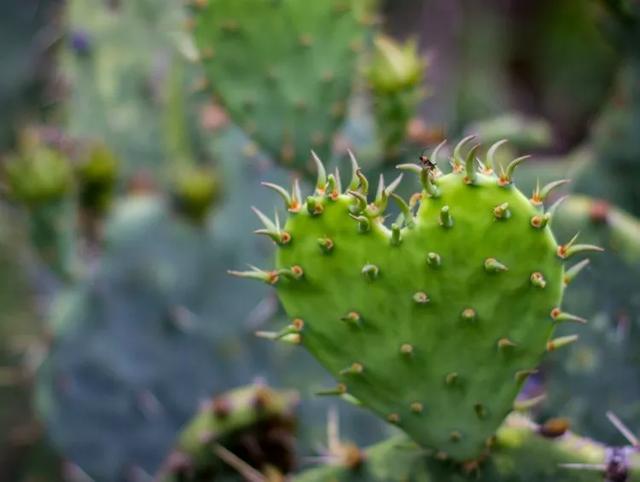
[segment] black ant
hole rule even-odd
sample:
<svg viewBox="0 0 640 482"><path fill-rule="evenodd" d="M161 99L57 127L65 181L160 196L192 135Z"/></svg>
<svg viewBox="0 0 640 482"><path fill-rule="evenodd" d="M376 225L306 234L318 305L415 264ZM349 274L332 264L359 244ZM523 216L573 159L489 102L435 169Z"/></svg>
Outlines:
<svg viewBox="0 0 640 482"><path fill-rule="evenodd" d="M424 154L424 152L420 155L419 159L422 166L427 169L431 171L435 170L437 166L435 163L430 160L428 156Z"/></svg>

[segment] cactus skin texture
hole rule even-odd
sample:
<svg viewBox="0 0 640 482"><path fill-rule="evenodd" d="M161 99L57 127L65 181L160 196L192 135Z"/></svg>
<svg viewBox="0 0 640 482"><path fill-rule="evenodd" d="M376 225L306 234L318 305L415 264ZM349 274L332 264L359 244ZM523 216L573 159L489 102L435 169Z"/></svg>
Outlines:
<svg viewBox="0 0 640 482"><path fill-rule="evenodd" d="M180 436L176 448L168 458L157 480L163 482L217 481L236 473L236 468L232 467L217 455L221 447L236 456L245 464L265 474L276 472L282 474L290 473L294 465L293 431L295 427L294 411L298 401L298 394L290 391L277 391L262 385L254 385L230 391L215 398L210 403L204 404Z"/></svg>
<svg viewBox="0 0 640 482"><path fill-rule="evenodd" d="M209 0L194 2L195 38L205 70L214 92L236 122L273 158L288 166L307 170L308 150L310 145L322 155L329 155L334 134L341 126L347 110L359 52L363 48L366 26L363 17L368 2L361 0L336 0L317 2L301 2L297 0Z"/></svg>
<svg viewBox="0 0 640 482"><path fill-rule="evenodd" d="M544 435L546 425L538 426L521 416L511 416L495 434L492 457L478 467L470 466L463 470L457 469L436 454L426 452L403 437L397 437L378 444L362 452L361 463L357 465L342 463L311 469L298 475L292 482L326 482L330 481L351 482L365 481L370 482L427 482L436 481L459 482L470 480L481 482L528 482L551 481L576 482L602 482L605 468L613 453L612 449L586 438L567 432L556 436ZM640 459L630 446L620 449L628 455L626 478L606 478L611 481L624 480L631 481L640 480ZM570 469L566 464L584 464L581 471L577 465ZM602 466L603 470L594 470L595 465ZM611 465L609 475L613 474Z"/></svg>
<svg viewBox="0 0 640 482"><path fill-rule="evenodd" d="M551 188L541 189L529 200L512 183L513 170L523 159L515 159L498 177L489 171L496 148L489 150L487 162L476 169L475 146L462 158L461 151L471 139L466 137L453 151L453 173L444 175L432 164L398 166L418 173L424 187L416 215L404 201L404 227L399 220L389 229L382 224L385 207L399 179L386 188L382 179L374 203L367 200L368 183L354 160L354 175L346 195L341 193L336 176L326 176L320 160L316 192L301 205L299 194L282 193L291 215L282 229L277 222L265 225L278 245L276 270L234 273L274 284L293 325L269 337L304 345L340 382L328 395L347 395L406 432L422 446L438 449L456 461L476 460L486 450L486 443L509 412L524 379L535 369L545 353L577 340L575 335L559 339L549 338L558 322L581 319L560 311L563 288L563 260L574 255L599 248L574 242L558 246L547 223L553 211L544 212L543 201Z"/></svg>

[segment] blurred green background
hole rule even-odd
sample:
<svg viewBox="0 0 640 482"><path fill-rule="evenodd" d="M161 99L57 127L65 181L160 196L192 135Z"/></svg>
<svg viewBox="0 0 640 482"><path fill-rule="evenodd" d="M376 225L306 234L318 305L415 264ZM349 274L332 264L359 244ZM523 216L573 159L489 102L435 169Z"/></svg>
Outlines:
<svg viewBox="0 0 640 482"><path fill-rule="evenodd" d="M331 380L312 358L290 347L274 347L252 334L285 318L269 289L230 278L225 271L251 263L269 266L271 244L249 235L259 224L248 208L253 205L270 214L274 196L258 185L263 180L288 184L298 177L305 188L312 172L309 150L313 147L328 165L346 167L346 149L351 148L372 173L392 173L395 163L416 161L423 149L472 132L486 145L505 137L511 141L502 155L534 154L517 181L529 191L539 182L570 176L572 198L561 207L557 231L562 240L580 230L582 238L607 247L568 296L566 308L591 320L577 346L552 356L524 390L548 395L534 417L569 417L575 430L609 443L622 442L603 414L612 409L640 433L640 221L640 49L640 3L633 0L354 0L328 3L286 0L288 18L270 8L271 0L4 0L0 22L0 180L0 480L23 482L142 482L153 480L174 446L178 433L205 400L226 390L256 382L298 390L302 399L296 442L299 454L310 454L324 441L327 412L334 404L311 395ZM366 445L393 430L341 402L343 437Z"/></svg>

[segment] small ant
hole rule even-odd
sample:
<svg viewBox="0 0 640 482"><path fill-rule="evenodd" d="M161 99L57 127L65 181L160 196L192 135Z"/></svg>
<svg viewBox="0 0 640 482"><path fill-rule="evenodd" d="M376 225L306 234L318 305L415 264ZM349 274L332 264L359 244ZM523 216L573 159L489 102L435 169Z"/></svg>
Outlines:
<svg viewBox="0 0 640 482"><path fill-rule="evenodd" d="M427 169L431 171L435 170L437 166L435 163L430 160L428 156L427 157L424 153L420 155L419 159L422 166Z"/></svg>

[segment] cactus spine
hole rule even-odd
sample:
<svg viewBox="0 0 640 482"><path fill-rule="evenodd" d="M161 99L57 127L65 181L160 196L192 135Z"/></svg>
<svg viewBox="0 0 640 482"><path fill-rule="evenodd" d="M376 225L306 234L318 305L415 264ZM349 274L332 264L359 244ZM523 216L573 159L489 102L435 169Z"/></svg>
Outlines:
<svg viewBox="0 0 640 482"><path fill-rule="evenodd" d="M457 469L441 453L423 450L404 437L393 438L362 451L358 451L359 457L343 458L332 457L327 465L306 471L294 478L294 482L323 482L329 480L379 482L417 482L431 480L458 482L473 480L481 482L495 482L499 481L520 482L558 481L571 482L600 482L605 475L607 481L636 480L640 472L640 458L632 447L610 448L592 440L578 436L566 430L566 424L561 420L551 420L542 425L537 425L524 417L511 415L492 439L492 457L479 466L472 463Z"/></svg>

